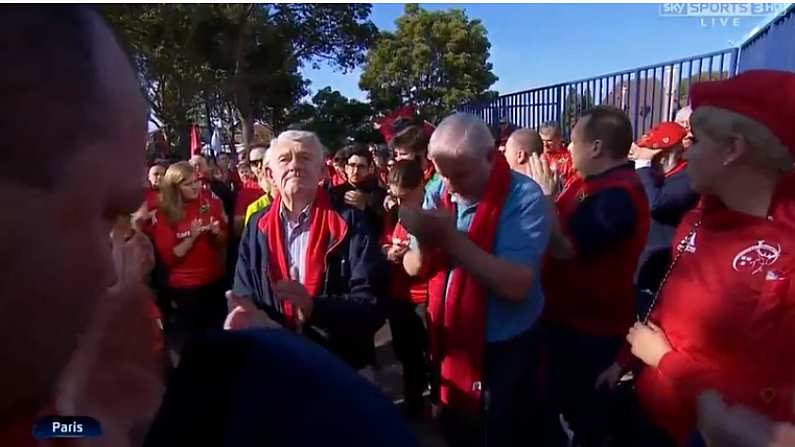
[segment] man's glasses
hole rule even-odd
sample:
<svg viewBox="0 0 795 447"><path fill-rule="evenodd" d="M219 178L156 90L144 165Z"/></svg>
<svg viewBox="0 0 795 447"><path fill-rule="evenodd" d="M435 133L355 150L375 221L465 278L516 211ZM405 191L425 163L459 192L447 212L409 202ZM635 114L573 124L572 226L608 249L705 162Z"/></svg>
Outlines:
<svg viewBox="0 0 795 447"><path fill-rule="evenodd" d="M370 167L368 165L352 163L348 163L346 166L351 169L354 170L366 170Z"/></svg>
<svg viewBox="0 0 795 447"><path fill-rule="evenodd" d="M258 168L262 166L264 162L264 160L263 159L260 159L256 160L250 160L249 165L252 167L256 167Z"/></svg>

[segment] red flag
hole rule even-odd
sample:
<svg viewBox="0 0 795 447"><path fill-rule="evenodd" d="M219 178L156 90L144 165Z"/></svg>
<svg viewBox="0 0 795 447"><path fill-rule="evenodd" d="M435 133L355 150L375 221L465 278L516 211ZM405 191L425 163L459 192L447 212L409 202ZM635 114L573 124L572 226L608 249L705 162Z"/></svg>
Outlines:
<svg viewBox="0 0 795 447"><path fill-rule="evenodd" d="M195 124L191 126L190 137L190 152L191 156L197 155L201 155L201 143L199 135L199 127Z"/></svg>
<svg viewBox="0 0 795 447"><path fill-rule="evenodd" d="M395 133L394 124L398 119L403 118L411 120L413 119L416 111L415 105L406 105L394 111L388 115L376 121L375 124L376 129L381 133L387 143L394 137Z"/></svg>

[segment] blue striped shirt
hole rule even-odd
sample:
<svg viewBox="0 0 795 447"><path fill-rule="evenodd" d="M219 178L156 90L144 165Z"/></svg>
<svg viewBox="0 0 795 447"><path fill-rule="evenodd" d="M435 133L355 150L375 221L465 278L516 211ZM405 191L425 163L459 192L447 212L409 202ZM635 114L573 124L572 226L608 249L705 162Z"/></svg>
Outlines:
<svg viewBox="0 0 795 447"><path fill-rule="evenodd" d="M305 277L305 259L308 242L310 226L311 203L299 214L297 221L290 221L287 215L287 212L282 204L280 212L281 221L284 232L284 249L287 256L287 261L291 279L293 279L303 284ZM298 274L297 278L294 277L296 270Z"/></svg>

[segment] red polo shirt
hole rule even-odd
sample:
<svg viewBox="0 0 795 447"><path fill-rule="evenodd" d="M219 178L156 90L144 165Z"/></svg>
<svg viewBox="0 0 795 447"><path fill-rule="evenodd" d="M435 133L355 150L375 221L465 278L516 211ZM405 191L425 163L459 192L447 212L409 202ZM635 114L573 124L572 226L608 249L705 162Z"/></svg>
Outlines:
<svg viewBox="0 0 795 447"><path fill-rule="evenodd" d="M696 400L701 391L712 388L720 392L728 403L746 405L774 420L795 422L793 395L795 380L795 283L792 279L795 272L795 173L779 181L766 219L731 211L715 199L704 199L697 209L687 215L678 229L675 241L683 240L696 220L702 219L694 237L687 241L684 252L665 285L651 319L664 331L673 349L663 357L657 368L645 367L635 382L639 399L653 421L681 442L696 429Z"/></svg>
<svg viewBox="0 0 795 447"><path fill-rule="evenodd" d="M219 221L222 233L226 233L228 223L220 200L210 193L200 194L199 199L184 203L183 219L174 224L170 223L161 211L157 211L152 228L151 235L155 247L162 261L168 270L169 287L180 288L197 287L207 285L221 278L224 274L223 257L223 248L218 247L212 240L215 236L209 231L209 227L213 221ZM193 247L181 258L177 258L172 249L189 236L191 223L195 219L199 219L208 230L200 235L195 241Z"/></svg>
<svg viewBox="0 0 795 447"><path fill-rule="evenodd" d="M397 265L389 263L392 269L390 293L391 291L391 298L410 301L416 304L425 303L428 299L428 283L427 279L421 279L409 276L405 271L402 265ZM381 242L382 246L401 245L408 247L410 243L410 238L408 233L400 223L390 222L386 222L384 231Z"/></svg>
<svg viewBox="0 0 795 447"><path fill-rule="evenodd" d="M541 156L550 166L551 169L559 174L564 185L570 178L571 178L577 175L576 171L573 166L570 152L564 148L559 149L561 150L543 152Z"/></svg>

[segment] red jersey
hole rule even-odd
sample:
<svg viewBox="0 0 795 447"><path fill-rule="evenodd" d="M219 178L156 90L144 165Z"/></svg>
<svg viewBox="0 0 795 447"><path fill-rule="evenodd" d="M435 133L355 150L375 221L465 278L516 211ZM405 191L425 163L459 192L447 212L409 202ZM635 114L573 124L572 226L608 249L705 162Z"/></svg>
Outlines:
<svg viewBox="0 0 795 447"><path fill-rule="evenodd" d="M242 184L241 190L239 189L236 197L234 213L234 217L245 217L248 206L255 201L265 193L256 181L246 180Z"/></svg>
<svg viewBox="0 0 795 447"><path fill-rule="evenodd" d="M162 261L167 268L170 287L179 288L197 287L207 285L221 278L224 274L223 257L223 249L215 245L210 228L212 222L217 221L220 225L222 234L226 234L228 222L221 201L215 196L211 194L200 194L199 199L184 203L183 218L173 226L159 209L155 215L151 238ZM174 247L190 236L191 221L198 218L205 230L195 241L192 248L181 258L177 258L173 251Z"/></svg>
<svg viewBox="0 0 795 447"><path fill-rule="evenodd" d="M624 336L635 318L635 298L634 275L639 257L645 246L650 222L649 204L639 177L633 170L621 168L593 179L573 178L567 185L556 201L556 207L564 234L570 237L569 221L586 198L608 189L619 188L627 192L633 204L636 225L633 234L608 251L590 256L575 255L572 259L561 260L547 255L542 265L541 278L547 300L545 304L544 315L545 319L586 334L601 336Z"/></svg>
<svg viewBox="0 0 795 447"><path fill-rule="evenodd" d="M559 149L561 150L553 151L543 152L541 158L545 160L549 164L551 169L559 174L563 185L572 177L577 175L576 171L573 166L570 152L564 148Z"/></svg>
<svg viewBox="0 0 795 447"><path fill-rule="evenodd" d="M795 380L795 343L792 338L795 324L795 241L792 234L795 227L795 175L791 174L780 182L772 200L767 219L751 216L730 210L713 198L706 198L682 220L674 242L682 241L683 253L663 288L651 320L662 328L673 349L662 358L657 368L644 367L636 381L637 397L654 422L682 442L688 434L696 431L696 399L706 389L716 389L730 405L743 404L774 420L795 422L793 399ZM693 237L686 238L694 223L701 219Z"/></svg>
<svg viewBox="0 0 795 447"><path fill-rule="evenodd" d="M390 292L391 290L391 298L409 300L416 304L425 303L428 299L428 283L427 279L422 280L408 275L405 271L402 265L391 264L392 270ZM385 229L382 239L382 246L400 245L408 247L410 243L410 239L409 235L403 226L399 223L386 222Z"/></svg>
<svg viewBox="0 0 795 447"><path fill-rule="evenodd" d="M149 211L157 209L159 201L159 191L155 189L151 188L147 188L145 191L145 202L147 211Z"/></svg>

